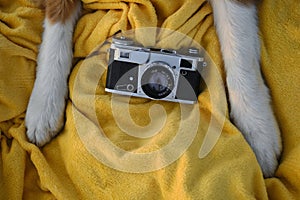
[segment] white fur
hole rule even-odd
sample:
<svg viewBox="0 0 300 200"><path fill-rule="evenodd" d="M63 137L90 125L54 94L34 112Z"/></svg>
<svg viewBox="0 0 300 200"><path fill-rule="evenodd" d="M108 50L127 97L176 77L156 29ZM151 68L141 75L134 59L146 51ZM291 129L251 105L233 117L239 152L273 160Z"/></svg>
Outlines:
<svg viewBox="0 0 300 200"><path fill-rule="evenodd" d="M243 134L245 138L251 146L255 153L258 161L266 177L272 176L278 164L278 160L281 150L281 143L279 129L270 105L270 98L267 87L265 85L260 70L260 47L256 16L256 9L254 5L248 5L246 6L231 0L210 0L214 13L214 18L218 36L220 41L227 77L227 84L231 108L231 118Z"/></svg>
<svg viewBox="0 0 300 200"><path fill-rule="evenodd" d="M37 63L38 62L36 79L26 114L25 122L27 129L27 135L30 141L35 143L40 146L44 145L47 142L61 129L64 123L64 118L65 100L68 91L67 84L68 75L69 75L72 64L72 42L73 30L80 11L80 4L73 15L63 23L60 22L52 24L46 17L44 21L44 31Z"/></svg>

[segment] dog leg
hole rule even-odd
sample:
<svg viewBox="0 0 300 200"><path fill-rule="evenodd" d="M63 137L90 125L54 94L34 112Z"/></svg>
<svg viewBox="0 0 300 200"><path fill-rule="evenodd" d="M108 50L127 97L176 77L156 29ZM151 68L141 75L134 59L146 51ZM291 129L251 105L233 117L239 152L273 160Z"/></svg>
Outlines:
<svg viewBox="0 0 300 200"><path fill-rule="evenodd" d="M260 69L260 47L257 23L256 8L253 0L238 1L230 0L210 0L213 10L215 24L220 43L227 76L227 83L231 108L230 117L243 134L245 138L252 148L261 167L265 177L273 176L278 164L278 160L281 150L281 142L279 129L270 104L270 98L268 90L263 81Z"/></svg>
<svg viewBox="0 0 300 200"><path fill-rule="evenodd" d="M77 0L46 0L46 16L44 22L44 31L37 61L37 69L36 78L26 114L25 121L28 139L39 146L43 145L59 132L64 123L64 117L65 101L68 92L67 81L70 71L72 63L72 43L73 31L75 24L80 12L80 2Z"/></svg>

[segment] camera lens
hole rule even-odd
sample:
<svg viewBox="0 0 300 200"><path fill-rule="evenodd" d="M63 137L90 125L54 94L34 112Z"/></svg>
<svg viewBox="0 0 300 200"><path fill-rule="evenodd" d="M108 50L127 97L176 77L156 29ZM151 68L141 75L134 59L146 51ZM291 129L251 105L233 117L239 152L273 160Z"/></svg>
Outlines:
<svg viewBox="0 0 300 200"><path fill-rule="evenodd" d="M172 91L174 87L174 79L173 74L170 67L167 65L163 63L153 63L148 66L148 67L143 74L141 80L142 88L145 94L152 98L159 99L161 99L167 97Z"/></svg>

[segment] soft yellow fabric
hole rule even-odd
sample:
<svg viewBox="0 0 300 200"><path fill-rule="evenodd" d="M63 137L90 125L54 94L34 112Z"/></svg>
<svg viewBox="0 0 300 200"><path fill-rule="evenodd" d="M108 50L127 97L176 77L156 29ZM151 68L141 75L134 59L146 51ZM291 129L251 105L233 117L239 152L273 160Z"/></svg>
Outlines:
<svg viewBox="0 0 300 200"><path fill-rule="evenodd" d="M262 70L273 97L274 109L281 128L283 141L283 152L280 165L275 178L263 179L259 166L252 151L238 130L226 119L221 136L213 150L203 159L198 159L198 153L209 123L212 109L209 100L209 94L206 89L199 97L200 124L195 138L190 146L178 160L164 168L153 172L143 173L126 173L106 166L92 155L80 138L78 123L88 130L85 137L92 141L96 139L89 135L89 131L95 129L94 123L98 121L107 137L116 145L126 150L136 152L149 152L158 149L170 141L178 129L179 108L177 104L162 102L168 117L162 133L149 139L139 139L126 135L118 127L112 115L110 94L104 92L105 75L101 77L96 90L92 84L98 77L92 73L81 73L82 69L103 71L104 68L94 68L93 61L97 61L97 57L91 57L83 62L83 58L92 52L97 45L120 30L150 26L157 26L177 30L192 37L203 45L213 59L224 78L223 70L219 47L214 29L210 6L203 0L151 0L105 1L85 0L85 11L77 26L74 36L76 64L69 81L70 97L66 111L66 125L62 132L47 145L41 149L28 142L25 135L24 114L34 79L36 55L42 29L43 12L25 0L1 0L0 5L0 120L1 139L0 170L0 199L160 199L300 199L300 108L298 104L300 97L299 91L300 79L300 6L298 1L272 0L265 0L259 6L262 49ZM131 101L130 110L133 120L141 126L146 126L150 121L147 111L154 102L147 100L135 99ZM97 112L97 119L93 117L94 108ZM111 149L104 149L108 156Z"/></svg>

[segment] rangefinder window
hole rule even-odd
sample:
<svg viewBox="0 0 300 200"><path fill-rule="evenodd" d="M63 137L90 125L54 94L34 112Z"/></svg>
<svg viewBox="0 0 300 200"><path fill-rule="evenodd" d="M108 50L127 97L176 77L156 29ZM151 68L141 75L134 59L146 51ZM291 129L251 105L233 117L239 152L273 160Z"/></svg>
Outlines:
<svg viewBox="0 0 300 200"><path fill-rule="evenodd" d="M192 60L182 59L181 58L180 67L185 68L192 68L193 65L193 61Z"/></svg>

